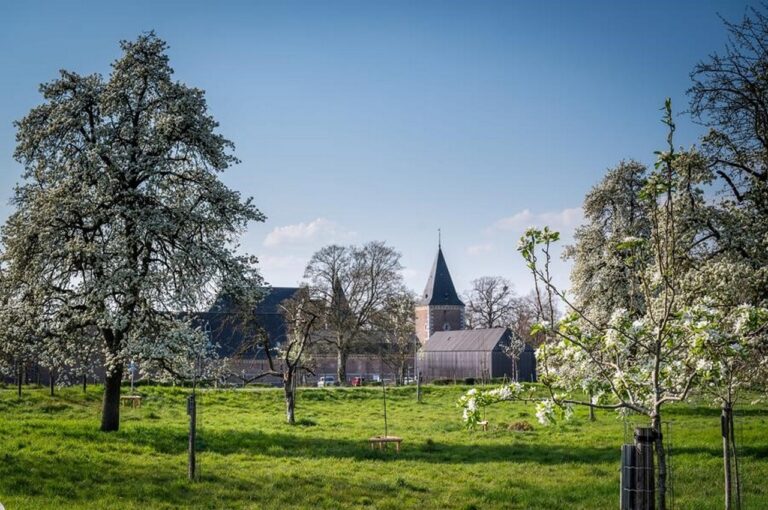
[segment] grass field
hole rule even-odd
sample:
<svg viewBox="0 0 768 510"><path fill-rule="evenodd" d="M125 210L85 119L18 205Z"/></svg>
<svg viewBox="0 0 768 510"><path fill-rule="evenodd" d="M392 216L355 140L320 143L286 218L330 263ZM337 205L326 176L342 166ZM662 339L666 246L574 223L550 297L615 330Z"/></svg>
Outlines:
<svg viewBox="0 0 768 510"><path fill-rule="evenodd" d="M625 424L613 414L599 414L592 424L581 410L572 422L556 428L543 428L536 423L532 407L524 404L503 404L487 409L490 431L469 432L463 429L455 402L465 387L426 387L423 404L416 403L414 387L388 390L390 433L404 437L402 453L370 451L365 439L383 432L381 389L300 389L297 411L299 426L284 425L281 390L268 389L203 391L200 397L199 482L186 481L186 389L176 388L140 387L145 403L140 409L123 409L121 431L107 434L98 431L101 388L90 387L86 396L76 388L60 390L54 398L44 389L26 389L21 401L12 389L0 389L0 502L8 509L285 508L458 509L617 509L619 448L625 437ZM687 405L670 408L675 509L718 509L723 507L718 409ZM746 509L768 509L768 407L747 407L736 413L745 485ZM524 432L509 431L507 423L528 421L535 430Z"/></svg>

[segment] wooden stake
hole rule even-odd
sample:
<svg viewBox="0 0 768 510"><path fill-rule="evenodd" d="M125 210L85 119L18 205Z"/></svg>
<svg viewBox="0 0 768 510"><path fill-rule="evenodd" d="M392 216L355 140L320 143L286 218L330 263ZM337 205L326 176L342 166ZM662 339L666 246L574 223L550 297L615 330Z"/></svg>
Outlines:
<svg viewBox="0 0 768 510"><path fill-rule="evenodd" d="M192 393L187 400L187 410L189 417L188 455L188 477L190 481L194 481L196 474L196 457L195 453L196 433L196 404L195 393Z"/></svg>

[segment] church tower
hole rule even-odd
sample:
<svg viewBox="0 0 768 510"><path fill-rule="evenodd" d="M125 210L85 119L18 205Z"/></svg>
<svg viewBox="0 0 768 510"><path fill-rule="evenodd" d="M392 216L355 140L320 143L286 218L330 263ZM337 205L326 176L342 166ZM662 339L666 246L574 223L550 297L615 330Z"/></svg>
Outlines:
<svg viewBox="0 0 768 510"><path fill-rule="evenodd" d="M417 301L415 309L416 321L416 334L422 346L429 338L435 331L452 330L463 330L465 305L460 299L456 291L439 243L436 257L424 291Z"/></svg>

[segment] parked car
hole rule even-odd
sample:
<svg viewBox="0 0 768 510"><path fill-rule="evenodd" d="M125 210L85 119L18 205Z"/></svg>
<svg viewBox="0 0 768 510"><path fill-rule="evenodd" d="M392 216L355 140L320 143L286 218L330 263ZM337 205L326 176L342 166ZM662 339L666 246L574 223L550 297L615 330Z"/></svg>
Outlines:
<svg viewBox="0 0 768 510"><path fill-rule="evenodd" d="M403 378L403 384L407 385L412 384L416 384L416 379L417 378L408 376Z"/></svg>
<svg viewBox="0 0 768 510"><path fill-rule="evenodd" d="M366 380L362 377L356 377L358 376L351 378L351 385L354 386L363 386Z"/></svg>
<svg viewBox="0 0 768 510"><path fill-rule="evenodd" d="M336 381L334 376L321 376L318 381L317 383L317 387L325 387L334 386L336 385Z"/></svg>

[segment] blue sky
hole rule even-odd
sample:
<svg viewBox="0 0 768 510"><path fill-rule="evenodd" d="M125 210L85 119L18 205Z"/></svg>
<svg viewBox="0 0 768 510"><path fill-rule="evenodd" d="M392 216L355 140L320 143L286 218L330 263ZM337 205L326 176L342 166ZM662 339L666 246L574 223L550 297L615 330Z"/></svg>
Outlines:
<svg viewBox="0 0 768 510"><path fill-rule="evenodd" d="M331 242L352 243L383 239L402 252L406 282L416 291L422 290L435 253L438 227L442 229L444 250L458 290L467 289L472 278L498 274L510 278L521 294L532 286L515 246L525 226L549 224L567 234L579 223L582 197L607 169L627 157L650 163L665 139L659 109L669 95L677 112L685 110L690 71L695 63L723 46L726 35L718 14L734 21L743 15L748 3L731 0L621 2L613 1L309 1L4 2L0 7L0 207L0 221L10 212L7 200L22 170L12 157L15 136L12 123L41 101L36 85L54 78L61 67L83 73L109 73L109 63L119 56L118 41L152 29L170 44L170 58L179 80L206 90L211 112L221 124L220 131L235 142L242 163L224 174L224 181L254 199L269 221L252 226L242 240L244 249L261 257L263 276L274 285L296 285L313 250ZM702 130L680 113L677 144L693 145ZM567 266L559 265L558 281L567 282Z"/></svg>

